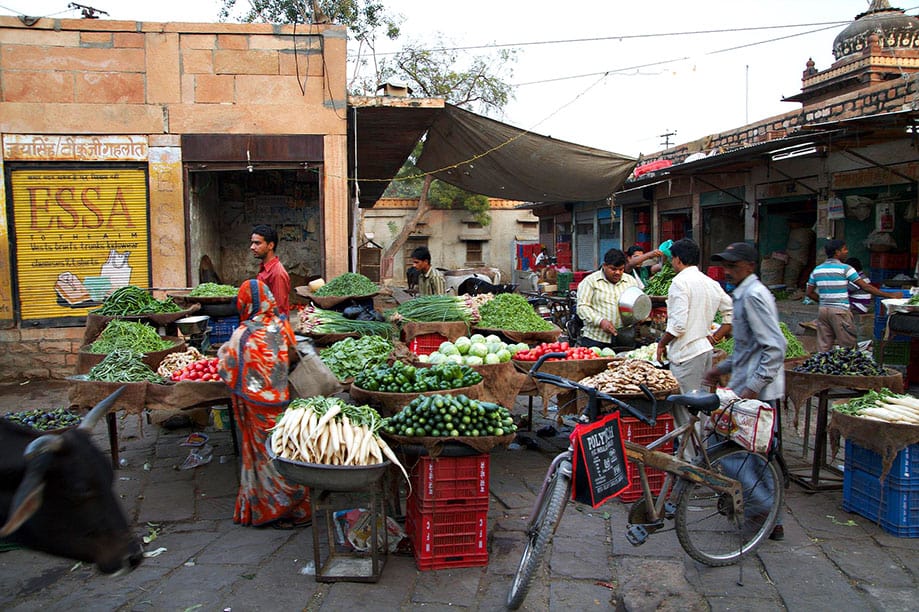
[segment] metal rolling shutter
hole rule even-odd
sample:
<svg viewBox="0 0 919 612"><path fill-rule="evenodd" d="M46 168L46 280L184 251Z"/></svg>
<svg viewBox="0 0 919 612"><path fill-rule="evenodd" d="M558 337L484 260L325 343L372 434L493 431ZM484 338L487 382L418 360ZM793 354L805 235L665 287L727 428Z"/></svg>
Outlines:
<svg viewBox="0 0 919 612"><path fill-rule="evenodd" d="M109 168L59 169L49 170L24 169L11 171L13 208L12 227L14 235L15 269L20 320L29 320L84 316L114 290L127 284L148 287L150 282L148 210L146 172L142 169Z"/></svg>

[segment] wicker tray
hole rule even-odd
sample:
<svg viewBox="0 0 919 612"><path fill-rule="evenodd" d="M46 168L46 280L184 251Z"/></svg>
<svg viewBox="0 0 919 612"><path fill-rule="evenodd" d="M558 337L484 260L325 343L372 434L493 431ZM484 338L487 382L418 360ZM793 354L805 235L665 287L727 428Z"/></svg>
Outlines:
<svg viewBox="0 0 919 612"><path fill-rule="evenodd" d="M341 304L352 300L357 301L370 299L379 294L379 291L364 295L342 296L317 296L305 286L302 286L294 288L297 294L308 299L320 308L328 310L333 308Z"/></svg>

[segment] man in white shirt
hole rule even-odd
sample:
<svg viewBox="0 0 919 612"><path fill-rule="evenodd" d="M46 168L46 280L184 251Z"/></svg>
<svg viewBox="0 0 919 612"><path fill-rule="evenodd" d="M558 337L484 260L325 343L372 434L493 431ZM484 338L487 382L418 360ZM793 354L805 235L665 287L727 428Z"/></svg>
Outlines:
<svg viewBox="0 0 919 612"><path fill-rule="evenodd" d="M658 344L657 353L658 362L669 358L670 370L680 385L680 389L683 393L702 388L703 375L712 367L713 346L722 338L730 333L733 307L731 298L718 283L701 272L698 267L700 252L699 246L691 239L680 239L671 246L672 264L677 274L672 280L667 299L667 328ZM674 411L674 417L678 425L688 422L689 416L685 408L679 407ZM712 333L712 323L717 312L722 313L722 324Z"/></svg>

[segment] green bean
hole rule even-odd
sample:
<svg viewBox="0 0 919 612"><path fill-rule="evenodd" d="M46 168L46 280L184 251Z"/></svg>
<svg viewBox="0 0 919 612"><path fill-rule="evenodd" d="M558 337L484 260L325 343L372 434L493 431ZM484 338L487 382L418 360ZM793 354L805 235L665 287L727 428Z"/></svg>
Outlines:
<svg viewBox="0 0 919 612"><path fill-rule="evenodd" d="M99 354L105 354L117 349L130 349L140 353L146 353L155 352L167 349L173 346L172 342L162 339L151 326L141 323L117 319L110 321L97 340L90 345L88 352Z"/></svg>
<svg viewBox="0 0 919 612"><path fill-rule="evenodd" d="M127 349L115 349L110 353L98 364L90 369L88 376L88 380L111 382L135 382L146 381L160 384L165 382L164 378L160 376L142 361L143 354Z"/></svg>
<svg viewBox="0 0 919 612"><path fill-rule="evenodd" d="M234 286L207 282L208 283L201 283L188 294L189 297L235 297L238 293L238 288Z"/></svg>
<svg viewBox="0 0 919 612"><path fill-rule="evenodd" d="M127 285L116 290L105 299L102 306L92 311L95 314L110 316L130 316L146 314L155 314L173 312L180 312L181 308L170 298L162 300L157 300L147 291L133 285Z"/></svg>

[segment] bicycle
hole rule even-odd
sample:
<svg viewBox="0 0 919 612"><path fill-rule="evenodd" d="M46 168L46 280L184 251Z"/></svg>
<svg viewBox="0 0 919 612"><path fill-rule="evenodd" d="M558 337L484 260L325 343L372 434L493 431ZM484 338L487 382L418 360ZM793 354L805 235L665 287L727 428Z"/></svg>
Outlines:
<svg viewBox="0 0 919 612"><path fill-rule="evenodd" d="M700 563L714 567L734 564L758 547L773 530L782 504L784 483L774 462L775 446L767 456L751 452L726 439L702 439L696 429L700 412L707 415L720 406L715 393L695 392L668 396L667 403L687 406L691 420L645 446L625 441L626 456L637 465L643 496L632 504L626 536L631 545L639 546L672 519L679 542L689 556ZM523 602L571 496L573 450L571 446L552 460L526 527L527 543L508 595L507 608L516 610ZM642 385L642 391L651 401L650 416L607 394L565 378L538 371L546 359L565 356L561 352L541 356L528 372L534 379L567 389L584 391L589 398L580 422L591 423L598 419L600 400L606 401L649 425L654 425L657 417L657 401L648 388ZM652 494L646 472L646 466L664 470L665 478L659 495ZM654 450L672 440L680 445L676 455Z"/></svg>

